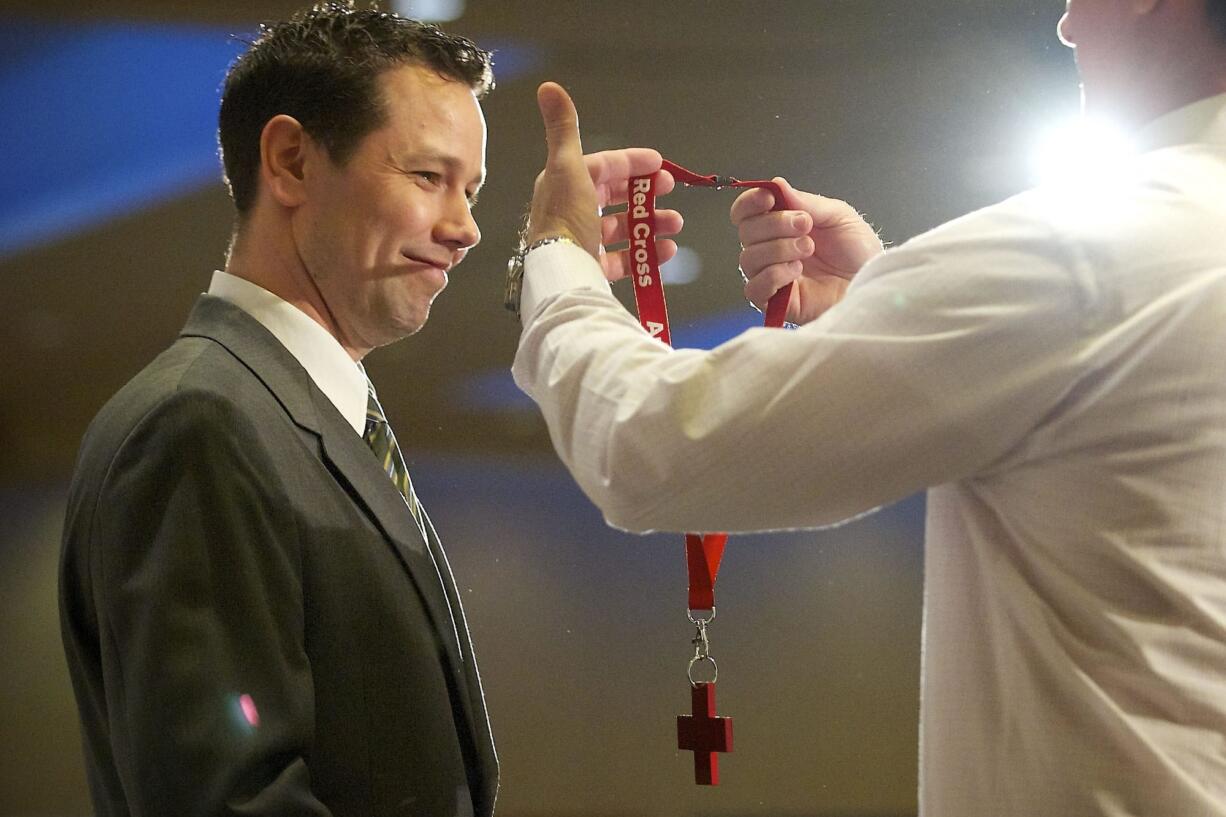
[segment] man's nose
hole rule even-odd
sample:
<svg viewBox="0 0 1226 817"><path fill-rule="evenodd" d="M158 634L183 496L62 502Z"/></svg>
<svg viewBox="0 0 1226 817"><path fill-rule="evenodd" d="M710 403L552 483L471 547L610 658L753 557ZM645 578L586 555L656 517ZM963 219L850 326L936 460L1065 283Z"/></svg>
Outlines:
<svg viewBox="0 0 1226 817"><path fill-rule="evenodd" d="M450 246L454 250L467 250L478 244L482 236L475 220L466 194L460 191L458 195L449 197L448 207L436 227L437 240Z"/></svg>
<svg viewBox="0 0 1226 817"><path fill-rule="evenodd" d="M1071 48L1077 48L1074 39L1070 31L1069 20L1069 15L1067 10L1062 16L1057 26L1057 33L1058 37L1063 44Z"/></svg>

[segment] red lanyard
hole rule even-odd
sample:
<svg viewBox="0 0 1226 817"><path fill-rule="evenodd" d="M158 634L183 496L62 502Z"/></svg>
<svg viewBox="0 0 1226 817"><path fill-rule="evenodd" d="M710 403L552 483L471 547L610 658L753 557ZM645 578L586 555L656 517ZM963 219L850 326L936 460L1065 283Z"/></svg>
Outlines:
<svg viewBox="0 0 1226 817"><path fill-rule="evenodd" d="M655 209L655 174L648 176L634 177L630 181L627 217L632 257L634 292L640 321L649 334L671 345L666 305L655 245L656 230ZM774 210L785 209L783 193L778 184L768 180L744 181L728 176L700 175L664 159L663 169L669 171L677 181L690 186L721 188L766 188L774 194ZM773 295L768 303L764 323L768 327L783 327L793 285L788 284Z"/></svg>
<svg viewBox="0 0 1226 817"><path fill-rule="evenodd" d="M718 753L732 751L732 719L715 716L714 694L718 668L709 653L707 627L715 618L714 587L727 538L727 533L686 533L685 537L689 586L688 604L690 620L697 628L693 641L695 652L687 670L692 689L692 715L677 718L679 748L695 752L695 780L702 785L718 785ZM667 311L656 248L655 174L631 178L629 185L627 223L632 261L632 279L640 323L649 334L671 345ZM784 208L783 194L778 184L772 181L744 181L724 176L702 176L664 159L663 166L678 181L691 186L749 188L766 188L774 193L776 211ZM789 284L770 298L765 317L765 327L781 327L784 323L793 285ZM694 681L694 668L710 665L711 681Z"/></svg>

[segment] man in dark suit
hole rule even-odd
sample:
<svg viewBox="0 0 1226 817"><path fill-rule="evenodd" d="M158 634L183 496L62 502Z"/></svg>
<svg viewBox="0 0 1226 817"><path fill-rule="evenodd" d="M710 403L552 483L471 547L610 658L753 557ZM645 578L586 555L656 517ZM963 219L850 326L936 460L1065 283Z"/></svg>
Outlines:
<svg viewBox="0 0 1226 817"><path fill-rule="evenodd" d="M90 785L98 815L491 815L497 787L497 764L467 627L447 562L360 362L366 352L419 330L451 269L480 238L469 208L484 177L485 127L478 99L492 84L488 55L469 42L410 20L332 2L265 30L227 77L220 118L222 154L239 218L226 267L200 298L179 338L105 405L84 439L69 498L61 572L61 613L65 647L81 715Z"/></svg>

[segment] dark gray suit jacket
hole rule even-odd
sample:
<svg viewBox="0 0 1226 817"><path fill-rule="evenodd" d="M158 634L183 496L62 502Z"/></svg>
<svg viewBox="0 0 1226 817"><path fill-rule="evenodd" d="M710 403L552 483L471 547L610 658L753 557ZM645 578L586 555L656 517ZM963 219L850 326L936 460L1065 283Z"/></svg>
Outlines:
<svg viewBox="0 0 1226 817"><path fill-rule="evenodd" d="M81 716L90 786L99 815L478 815L493 813L498 768L461 603L432 527L428 543L372 453L283 345L242 310L207 294L198 301L179 339L121 390L101 411L84 438L69 498L60 577L62 631Z"/></svg>

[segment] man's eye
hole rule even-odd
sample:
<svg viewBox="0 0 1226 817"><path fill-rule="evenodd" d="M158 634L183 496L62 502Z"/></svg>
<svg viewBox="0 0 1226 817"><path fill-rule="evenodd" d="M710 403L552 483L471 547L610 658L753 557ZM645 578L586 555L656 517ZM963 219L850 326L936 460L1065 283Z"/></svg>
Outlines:
<svg viewBox="0 0 1226 817"><path fill-rule="evenodd" d="M414 174L431 184L438 184L441 180L441 174L431 171L422 171L414 171Z"/></svg>
<svg viewBox="0 0 1226 817"><path fill-rule="evenodd" d="M474 192L467 195L469 207L471 208L476 206L478 202L479 197L479 193Z"/></svg>

